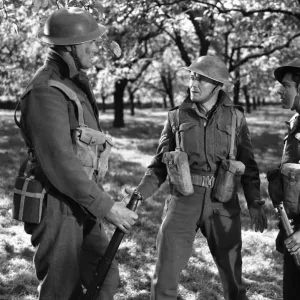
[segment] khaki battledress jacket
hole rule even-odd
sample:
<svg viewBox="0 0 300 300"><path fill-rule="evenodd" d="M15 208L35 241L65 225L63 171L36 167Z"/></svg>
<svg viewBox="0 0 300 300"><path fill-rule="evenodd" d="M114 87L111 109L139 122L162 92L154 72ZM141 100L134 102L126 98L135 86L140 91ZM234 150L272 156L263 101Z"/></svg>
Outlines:
<svg viewBox="0 0 300 300"><path fill-rule="evenodd" d="M297 112L290 120L285 122L288 130L288 133L284 139L285 145L282 160L282 164L289 163L293 163L298 164L300 160L300 149L299 145L300 137L300 124L299 115ZM289 218L292 218L298 224L300 224L300 203L292 202L284 201L284 205Z"/></svg>
<svg viewBox="0 0 300 300"><path fill-rule="evenodd" d="M114 201L103 190L97 183L89 179L82 167L81 163L74 153L71 137L71 131L78 126L78 121L77 108L74 102L69 99L62 91L56 88L48 86L48 81L52 79L63 83L76 93L81 103L83 110L85 124L89 127L94 129L101 130L98 119L98 112L95 99L87 78L84 72L72 74L66 62L55 51L50 51L43 67L39 69L32 80L29 85L29 91L24 94L21 103L21 131L28 147L33 149L34 153L33 170L35 177L48 187L48 193L56 195L60 200L75 204L78 208L83 207L95 217L100 220L104 218L113 205Z"/></svg>
<svg viewBox="0 0 300 300"><path fill-rule="evenodd" d="M198 110L196 104L191 101L189 97L179 106L180 114L179 126L181 149L188 154L191 173L202 175L212 175L216 176L221 160L227 159L230 151L232 110L234 110L237 116L236 140L235 141L236 146L234 152L236 159L245 164L245 172L241 179L242 184L247 203L250 204L255 200L260 199L260 186L259 171L256 163L254 159L250 136L246 121L241 108L234 105L225 92L222 89L219 93L217 103L208 116ZM165 123L161 136L156 154L148 168L138 188L145 198L149 198L166 179L167 175L166 165L162 161L162 157L164 152L175 150L175 132L168 117ZM237 202L233 200L235 207Z"/></svg>

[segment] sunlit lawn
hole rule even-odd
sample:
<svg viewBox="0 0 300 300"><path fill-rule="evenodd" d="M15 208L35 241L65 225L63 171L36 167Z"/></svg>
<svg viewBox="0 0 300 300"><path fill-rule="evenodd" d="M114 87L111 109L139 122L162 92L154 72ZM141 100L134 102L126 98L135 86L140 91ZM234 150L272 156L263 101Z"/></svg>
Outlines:
<svg viewBox="0 0 300 300"><path fill-rule="evenodd" d="M276 220L267 194L265 172L278 164L282 150L282 139L285 133L283 122L293 114L289 111L284 111L277 107L267 106L246 117L250 128L255 155L261 171L261 197L266 200L266 211L269 218L269 227L263 234L254 232L250 229L249 218L244 199L243 194L240 195L242 210L241 216L243 225L243 275L250 300L265 300L282 299L282 256L274 249L274 241L277 233ZM21 224L11 219L11 200L14 177L21 160L26 156L26 150L15 125L13 121L12 112L6 111L0 111L0 294L0 299L15 300L32 300L37 298L36 288L38 283L35 278L32 263L33 249L30 243L30 236L25 234ZM113 117L112 112L101 114L101 122L104 130L108 131L114 137L115 145L112 152L109 169L104 187L112 196L121 199L125 187L134 188L141 178L155 151L162 127L166 116L166 111L150 110L138 110L135 117L131 117L127 111L125 115L126 129L111 129ZM120 287L114 299L134 299L138 300L149 299L150 282L156 259L155 240L161 219L163 203L168 191L168 187L165 183L158 192L150 200L138 209L139 220L134 229L123 241L117 254L120 267L121 279ZM204 237L199 232L195 242L193 253L187 267L182 273L179 288L179 299L223 299L222 290L216 268L210 254ZM108 226L108 234L113 232L112 226Z"/></svg>

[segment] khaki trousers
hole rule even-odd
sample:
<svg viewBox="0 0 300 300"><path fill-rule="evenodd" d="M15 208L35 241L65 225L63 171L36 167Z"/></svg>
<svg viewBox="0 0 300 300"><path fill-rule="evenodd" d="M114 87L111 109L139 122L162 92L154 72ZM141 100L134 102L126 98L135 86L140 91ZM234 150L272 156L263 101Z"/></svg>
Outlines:
<svg viewBox="0 0 300 300"><path fill-rule="evenodd" d="M46 204L41 223L31 229L32 236L31 241L36 250L34 257L34 261L37 277L40 281L39 292L39 300L79 300L83 294L82 285L87 286L92 278L99 259L104 253L109 242L102 225L88 218L84 220L74 216L74 212L69 205L60 200L55 197L48 194L46 197ZM117 263L114 260L103 286L98 299L105 300L112 300L113 296L116 292L119 284L119 275ZM28 231L28 224L24 229Z"/></svg>
<svg viewBox="0 0 300 300"><path fill-rule="evenodd" d="M196 232L199 228L207 240L210 251L218 268L224 291L224 296L226 300L244 300L248 299L245 293L245 289L242 283L241 234L240 209L237 198L227 204L223 204L219 202L213 202L210 197L211 189L207 189L203 187L194 186L195 193L190 196L170 196L166 202L166 214L161 225L157 238L157 245L158 257L151 287L151 300L173 300L177 299L177 289L180 273L186 265L191 254Z"/></svg>

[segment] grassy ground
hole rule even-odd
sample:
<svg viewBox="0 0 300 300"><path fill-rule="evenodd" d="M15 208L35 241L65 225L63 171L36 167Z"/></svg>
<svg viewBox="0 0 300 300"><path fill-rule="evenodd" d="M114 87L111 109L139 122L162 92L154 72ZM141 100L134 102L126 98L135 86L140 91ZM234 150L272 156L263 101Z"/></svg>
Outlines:
<svg viewBox="0 0 300 300"><path fill-rule="evenodd" d="M240 195L242 210L241 216L243 227L243 276L250 300L269 300L282 299L282 256L274 249L274 240L276 236L276 221L267 192L266 171L278 165L282 149L282 139L285 133L283 122L293 114L289 111L284 111L279 108L265 107L246 117L250 128L256 159L259 165L261 173L261 197L266 200L266 210L269 220L269 227L263 234L253 232L250 228L250 221L243 194ZM30 236L25 234L21 224L11 219L11 200L14 178L21 160L26 156L26 150L15 125L13 121L12 112L6 111L0 111L0 300L33 300L38 298L36 290L38 283L35 277L32 262L34 250L30 243ZM112 196L121 198L124 187L135 187L141 178L155 151L165 117L167 112L144 110L138 110L135 117L125 115L126 128L120 129L112 129L112 113L101 114L101 122L104 128L113 136L116 144L112 152L109 170L104 187ZM163 203L169 189L165 183L158 192L143 206L139 208L139 220L131 233L124 238L117 255L120 267L121 279L121 285L114 299L140 300L149 299L150 282L156 259L155 240L161 219ZM179 288L179 299L195 300L206 299L223 299L221 286L216 267L211 257L204 237L198 232L192 255L186 269L182 273ZM113 231L112 226L106 226L110 235Z"/></svg>

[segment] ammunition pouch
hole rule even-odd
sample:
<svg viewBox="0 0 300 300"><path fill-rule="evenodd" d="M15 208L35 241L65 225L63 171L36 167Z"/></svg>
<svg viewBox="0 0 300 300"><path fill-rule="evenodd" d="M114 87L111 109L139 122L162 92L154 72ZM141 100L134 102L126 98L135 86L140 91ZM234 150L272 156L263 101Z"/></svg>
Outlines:
<svg viewBox="0 0 300 300"><path fill-rule="evenodd" d="M229 159L230 160L224 160L222 161L217 174L216 179L212 193L212 197L219 201L224 203L228 202L234 198L237 192L238 186L240 182L241 177L244 173L245 169L245 165L242 162Z"/></svg>
<svg viewBox="0 0 300 300"><path fill-rule="evenodd" d="M95 171L97 175L97 182L101 182L105 175L107 171L108 167L108 160L112 145L112 141L111 137L107 136L102 132L83 126L77 128L73 131L72 136L73 148L76 155L81 162L84 170L90 179L92 179Z"/></svg>
<svg viewBox="0 0 300 300"><path fill-rule="evenodd" d="M21 166L17 177L15 183L13 195L13 200L12 215L13 219L14 219L28 223L39 224L41 220L42 214L43 203L46 191L41 182L37 180L34 176L26 174L25 170L29 160L29 155L28 157Z"/></svg>
<svg viewBox="0 0 300 300"><path fill-rule="evenodd" d="M185 196L191 195L194 191L192 182L187 153L179 150L168 152L163 154L162 160L166 165L170 183L171 183L178 192Z"/></svg>
<svg viewBox="0 0 300 300"><path fill-rule="evenodd" d="M300 164L292 163L285 163L287 164L283 164L281 168L281 172L283 180L283 187L284 201L283 201L287 214L291 219L299 214L299 207L300 185Z"/></svg>
<svg viewBox="0 0 300 300"><path fill-rule="evenodd" d="M235 160L234 150L235 146L235 138L236 132L237 118L236 113L234 109L232 109L231 132L231 139L229 155L229 160L222 160L218 171L215 184L212 193L212 197L221 202L225 203L235 198L237 191L241 178L245 170L245 166L242 162Z"/></svg>
<svg viewBox="0 0 300 300"><path fill-rule="evenodd" d="M181 150L180 145L179 124L180 124L179 120L179 116L180 112L178 108L174 111L169 111L168 117L169 117L175 131L175 135L176 147L175 151L165 152L163 155L162 160L166 165L167 171L169 178L170 183L174 189L183 195L186 196L193 194L194 190L192 182L191 175L187 153Z"/></svg>

